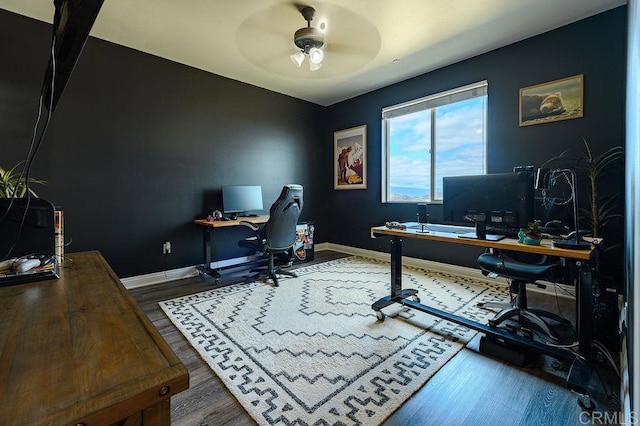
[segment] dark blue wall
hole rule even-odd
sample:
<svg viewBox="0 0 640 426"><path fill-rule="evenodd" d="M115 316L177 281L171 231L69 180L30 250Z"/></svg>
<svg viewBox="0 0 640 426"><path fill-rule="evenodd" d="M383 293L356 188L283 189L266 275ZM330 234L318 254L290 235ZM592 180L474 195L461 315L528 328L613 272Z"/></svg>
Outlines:
<svg viewBox="0 0 640 426"><path fill-rule="evenodd" d="M65 238L71 242L66 252L99 249L119 276L125 277L202 263L202 235L192 221L222 207L220 189L225 184L262 184L265 209L277 198L284 183L301 183L309 195L317 192L318 158L324 109L320 106L215 75L100 40L90 38L54 115L52 123L33 167L32 176L49 181L49 186L36 188L38 195L61 207L65 213ZM0 50L3 56L0 71L0 165L7 167L23 159L26 153L37 111L37 100L48 58L49 25L0 10ZM235 244L249 233L241 229L216 231L216 258L228 258L247 253ZM307 196L302 220L318 217L320 203L318 197ZM172 241L172 255L162 256L162 242Z"/></svg>
<svg viewBox="0 0 640 426"><path fill-rule="evenodd" d="M483 80L488 80L488 169L489 173L508 172L516 165L538 165L569 148L581 149L583 136L597 155L612 146L624 145L624 108L626 36L626 6L593 17L387 87L329 107L327 120L331 125L322 140L331 141L333 131L365 124L367 129L368 190L332 191L332 168L322 177L330 207L327 212L331 225L328 238L331 242L368 249L388 251L388 241L368 239L369 228L391 220L407 221L416 220L416 204L381 204L381 112L382 108ZM518 124L518 104L520 88L571 76L584 74L584 118L523 127ZM476 267L477 249L434 243L412 243L407 240L405 255ZM428 205L430 219L436 222L442 219L441 204ZM334 155L329 144L323 162L333 165ZM616 237L622 239L620 231Z"/></svg>

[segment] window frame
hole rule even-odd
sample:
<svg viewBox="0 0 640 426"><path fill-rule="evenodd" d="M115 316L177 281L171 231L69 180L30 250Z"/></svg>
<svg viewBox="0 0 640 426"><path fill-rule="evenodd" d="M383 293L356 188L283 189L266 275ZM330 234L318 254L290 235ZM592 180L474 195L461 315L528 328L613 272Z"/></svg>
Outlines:
<svg viewBox="0 0 640 426"><path fill-rule="evenodd" d="M484 123L483 156L482 173L474 174L487 174L487 153L488 149L487 136L488 120L487 116L488 102L488 80L483 80L478 82L423 97L383 108L382 113L382 133L381 137L382 143L382 174L381 197L382 203L394 203L403 204L421 202L419 203L441 204L443 199L436 199L436 157L435 153L437 148L435 135L437 127L437 123L435 119L437 108L463 101L485 96L484 112ZM430 180L429 184L430 200L413 201L390 200L390 166L391 156L390 123L391 119L429 109L431 122L430 129Z"/></svg>

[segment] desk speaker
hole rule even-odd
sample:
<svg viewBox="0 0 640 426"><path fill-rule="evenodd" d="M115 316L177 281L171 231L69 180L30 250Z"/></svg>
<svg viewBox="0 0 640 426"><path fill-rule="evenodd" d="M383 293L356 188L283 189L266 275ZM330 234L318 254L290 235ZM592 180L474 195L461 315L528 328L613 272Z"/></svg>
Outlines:
<svg viewBox="0 0 640 426"><path fill-rule="evenodd" d="M418 222L422 224L426 224L428 221L427 204L425 203L418 203L417 208L418 206L418 212L417 214Z"/></svg>

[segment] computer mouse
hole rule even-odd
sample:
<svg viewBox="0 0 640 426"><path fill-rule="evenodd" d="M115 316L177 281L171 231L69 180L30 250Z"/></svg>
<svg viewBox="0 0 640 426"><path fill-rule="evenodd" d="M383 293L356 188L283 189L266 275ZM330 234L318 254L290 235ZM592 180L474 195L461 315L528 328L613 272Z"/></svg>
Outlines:
<svg viewBox="0 0 640 426"><path fill-rule="evenodd" d="M36 259L29 259L15 266L14 265L14 270L19 273L22 272L26 272L36 267L40 267L40 260Z"/></svg>

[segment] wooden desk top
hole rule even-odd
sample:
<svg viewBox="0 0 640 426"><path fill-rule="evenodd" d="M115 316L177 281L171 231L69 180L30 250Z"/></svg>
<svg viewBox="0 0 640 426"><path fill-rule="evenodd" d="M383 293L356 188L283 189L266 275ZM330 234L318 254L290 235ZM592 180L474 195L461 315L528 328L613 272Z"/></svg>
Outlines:
<svg viewBox="0 0 640 426"><path fill-rule="evenodd" d="M544 238L539 246L519 243L517 239L505 238L499 241L493 241L460 237L456 234L450 233L431 231L427 233L422 233L412 229L402 230L394 229L390 229L385 226L371 227L371 237L374 239L376 235L386 235L425 240L437 241L475 246L481 247L538 254L581 260L590 260L595 251L594 246L589 250L577 250L556 248L552 247L552 241Z"/></svg>
<svg viewBox="0 0 640 426"><path fill-rule="evenodd" d="M0 424L46 424L51 425L74 424L111 424L140 412L140 408L157 404L189 387L189 373L159 333L126 290L98 251L67 254L73 261L71 268L61 268L61 278L0 288L0 389Z"/></svg>
<svg viewBox="0 0 640 426"><path fill-rule="evenodd" d="M270 215L262 215L264 216L250 217L242 217L237 220L233 220L223 221L224 220L216 221L208 221L205 219L199 219L194 221L195 224L200 226L213 228L224 227L236 226L240 225L240 221L246 221L258 224L264 223L268 221Z"/></svg>

